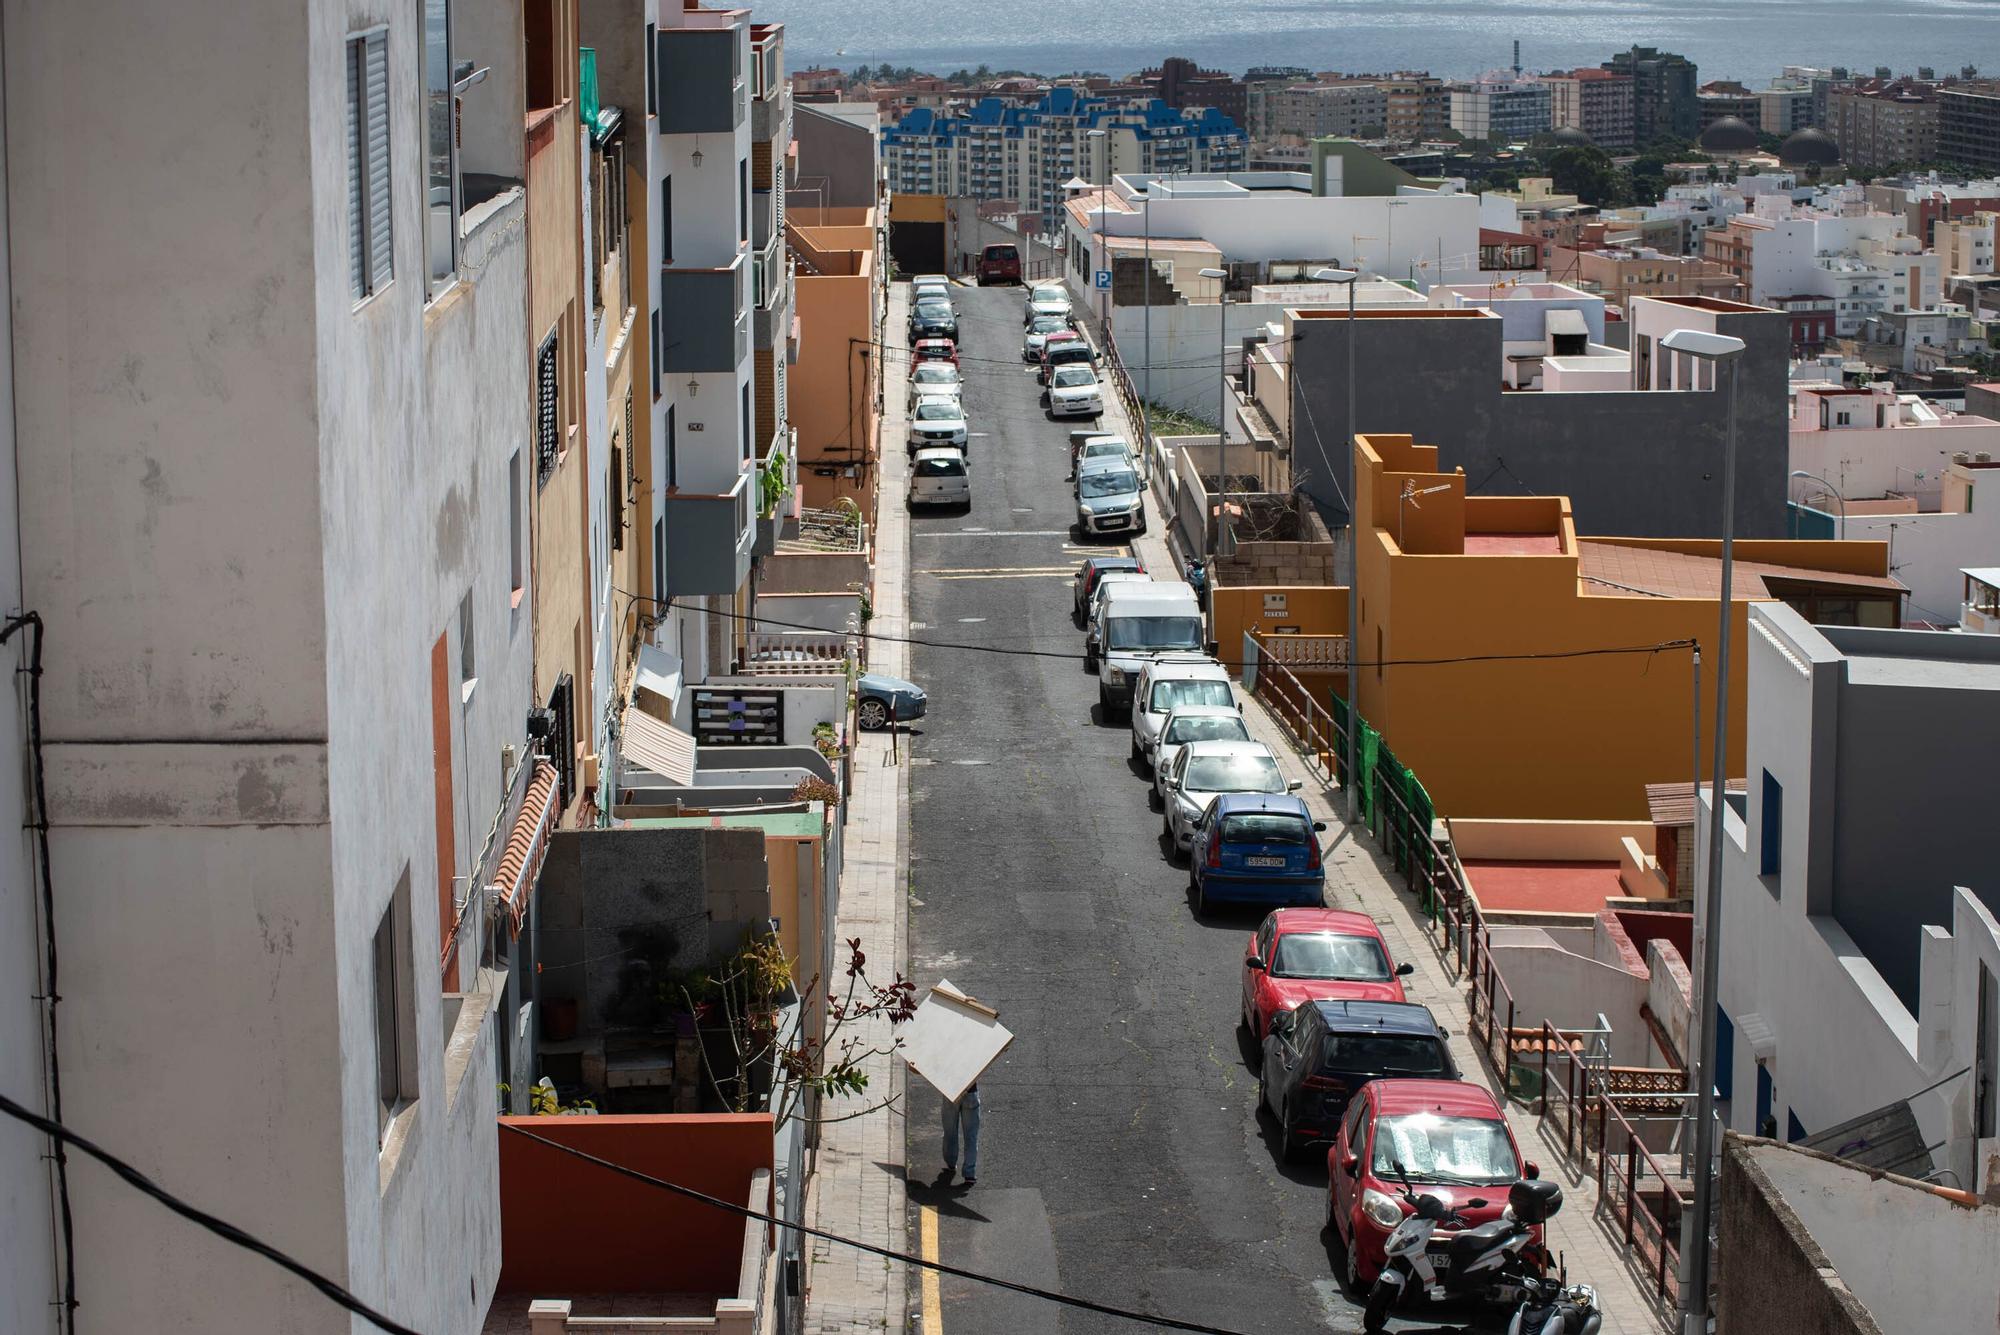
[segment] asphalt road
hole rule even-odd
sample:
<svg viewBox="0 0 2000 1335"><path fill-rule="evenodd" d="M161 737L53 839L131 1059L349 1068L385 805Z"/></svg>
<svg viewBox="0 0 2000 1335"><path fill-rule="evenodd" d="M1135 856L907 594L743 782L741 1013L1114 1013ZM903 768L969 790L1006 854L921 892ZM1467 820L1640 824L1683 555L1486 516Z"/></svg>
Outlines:
<svg viewBox="0 0 2000 1335"><path fill-rule="evenodd" d="M1070 613L1070 573L1085 551L1073 540L1064 448L1071 423L1046 420L1032 374L1019 368L1019 289L958 290L974 499L970 512L921 513L912 523L910 610L918 636L1012 651L1007 654L915 647L911 674L930 692L931 708L911 746L910 962L920 988L944 978L998 1009L1017 1040L981 1083L984 1117L978 1185L940 1187L939 1096L912 1078L908 1149L913 1238L923 1238L923 1207L934 1207L941 1260L1068 1294L1244 1332L1359 1330L1359 1309L1340 1296L1324 1239L1325 1166L1277 1162L1269 1121L1253 1115L1256 1080L1238 1036L1238 961L1256 916L1196 920L1185 895L1186 872L1169 865L1124 726L1103 726ZM942 1328L951 1335L1140 1331L1145 1327L948 1277L940 1285ZM923 1310L923 1285L912 1277L912 1310Z"/></svg>

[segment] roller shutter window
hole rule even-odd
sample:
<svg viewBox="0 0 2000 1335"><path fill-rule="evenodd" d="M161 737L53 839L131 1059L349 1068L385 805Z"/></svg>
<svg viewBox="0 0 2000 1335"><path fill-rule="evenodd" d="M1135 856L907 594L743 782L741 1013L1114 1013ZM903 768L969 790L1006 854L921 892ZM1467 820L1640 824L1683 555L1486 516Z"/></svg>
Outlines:
<svg viewBox="0 0 2000 1335"><path fill-rule="evenodd" d="M545 484L555 468L559 452L559 389L556 333L552 332L541 345L536 358L536 417L537 485Z"/></svg>
<svg viewBox="0 0 2000 1335"><path fill-rule="evenodd" d="M390 187L390 142L387 29L380 29L350 38L347 44L350 268L352 294L357 301L379 292L393 277L392 199Z"/></svg>

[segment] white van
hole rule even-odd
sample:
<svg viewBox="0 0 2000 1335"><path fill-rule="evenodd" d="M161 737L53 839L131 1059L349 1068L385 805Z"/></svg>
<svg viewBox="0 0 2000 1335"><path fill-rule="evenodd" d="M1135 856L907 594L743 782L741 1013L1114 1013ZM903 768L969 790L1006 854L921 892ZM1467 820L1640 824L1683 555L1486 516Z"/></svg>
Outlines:
<svg viewBox="0 0 2000 1335"><path fill-rule="evenodd" d="M1178 581L1153 581L1114 585L1099 604L1096 623L1099 666L1099 699L1107 715L1129 709L1138 675L1145 662L1164 653L1199 651L1204 647L1203 619L1198 597L1187 583Z"/></svg>
<svg viewBox="0 0 2000 1335"><path fill-rule="evenodd" d="M970 508L971 498L966 455L960 450L953 448L925 448L917 451L911 463L908 502L911 507L952 505Z"/></svg>
<svg viewBox="0 0 2000 1335"><path fill-rule="evenodd" d="M1167 716L1177 708L1196 706L1234 706L1236 702L1227 669L1204 654L1171 654L1158 657L1143 667L1137 680L1131 714L1131 756L1151 768Z"/></svg>

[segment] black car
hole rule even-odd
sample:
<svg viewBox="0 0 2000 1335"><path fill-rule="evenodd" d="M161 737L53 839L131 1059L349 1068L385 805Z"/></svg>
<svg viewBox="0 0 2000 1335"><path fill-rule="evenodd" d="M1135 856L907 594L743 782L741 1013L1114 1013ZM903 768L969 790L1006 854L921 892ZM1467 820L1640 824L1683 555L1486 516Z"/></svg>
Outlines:
<svg viewBox="0 0 2000 1335"><path fill-rule="evenodd" d="M1450 1055L1446 1035L1426 1006L1417 1003L1321 999L1275 1014L1263 1046L1259 1085L1260 1105L1268 1108L1279 1123L1283 1156L1289 1159L1309 1145L1330 1145L1351 1096L1370 1080L1385 1077L1460 1079Z"/></svg>
<svg viewBox="0 0 2000 1335"><path fill-rule="evenodd" d="M910 320L911 339L941 337L957 340L958 328L954 312L948 303L939 302L919 302L913 311Z"/></svg>
<svg viewBox="0 0 2000 1335"><path fill-rule="evenodd" d="M1079 616L1083 613L1099 576L1112 571L1144 571L1143 561L1133 556L1094 556L1085 559L1080 565L1073 579L1073 610Z"/></svg>

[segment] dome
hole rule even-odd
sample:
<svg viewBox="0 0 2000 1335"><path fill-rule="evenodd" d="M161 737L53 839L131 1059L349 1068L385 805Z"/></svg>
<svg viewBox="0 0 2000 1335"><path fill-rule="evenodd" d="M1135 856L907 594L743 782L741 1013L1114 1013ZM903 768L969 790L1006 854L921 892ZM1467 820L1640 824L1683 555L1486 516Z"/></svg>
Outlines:
<svg viewBox="0 0 2000 1335"><path fill-rule="evenodd" d="M1538 136L1538 141L1556 149L1575 147L1591 147L1595 146L1591 137L1580 129L1570 126L1561 126Z"/></svg>
<svg viewBox="0 0 2000 1335"><path fill-rule="evenodd" d="M1758 145L1758 132L1738 117L1726 116L1718 119L1702 131L1698 141L1701 148L1708 151L1724 153L1754 151Z"/></svg>
<svg viewBox="0 0 2000 1335"><path fill-rule="evenodd" d="M1781 147L1779 156L1781 163L1787 166L1831 165L1840 161L1841 155L1840 147L1832 137L1817 129L1807 128L1796 132L1787 138Z"/></svg>

